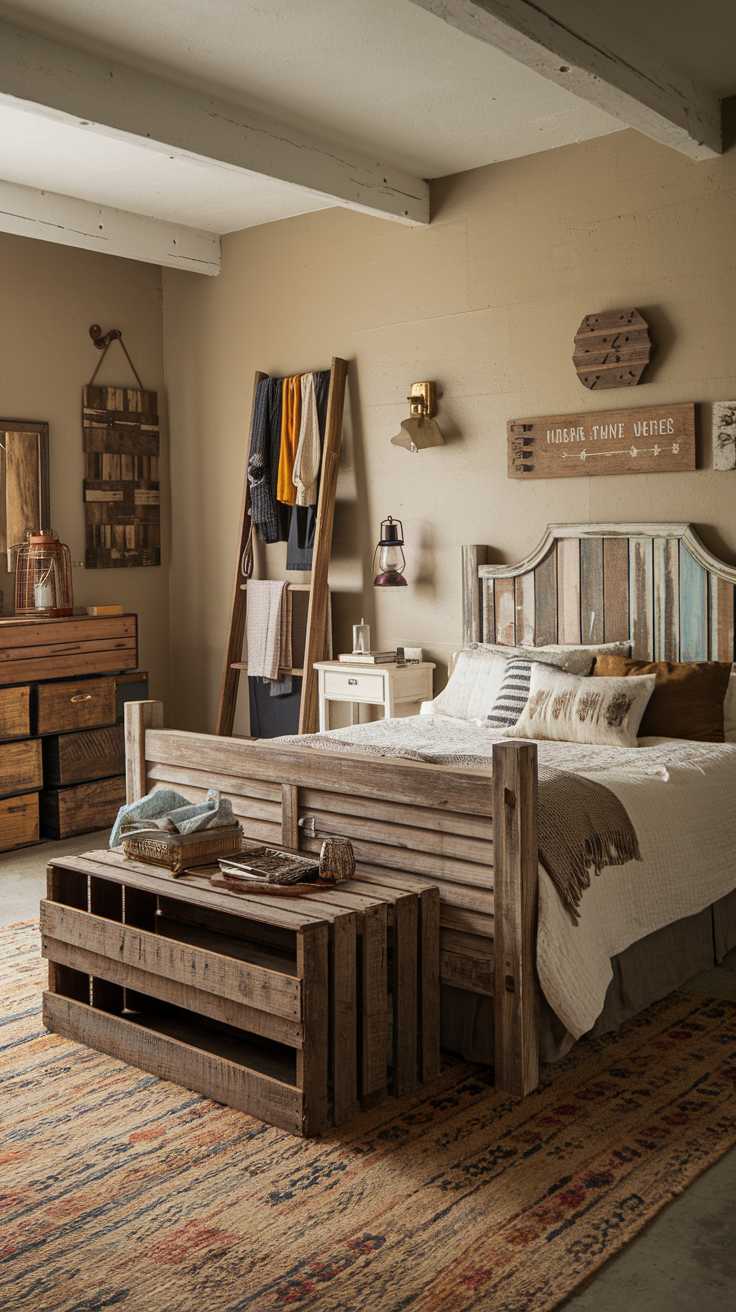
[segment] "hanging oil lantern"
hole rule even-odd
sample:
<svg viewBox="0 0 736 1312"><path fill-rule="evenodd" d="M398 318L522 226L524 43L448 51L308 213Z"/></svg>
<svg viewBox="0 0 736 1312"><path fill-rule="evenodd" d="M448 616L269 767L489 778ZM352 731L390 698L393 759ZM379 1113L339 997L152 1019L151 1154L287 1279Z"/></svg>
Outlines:
<svg viewBox="0 0 736 1312"><path fill-rule="evenodd" d="M381 523L380 539L374 551L373 561L374 567L378 556L378 571L374 579L374 587L408 586L403 572L406 567L406 562L403 550L404 542L403 523L399 520L394 520L391 515Z"/></svg>

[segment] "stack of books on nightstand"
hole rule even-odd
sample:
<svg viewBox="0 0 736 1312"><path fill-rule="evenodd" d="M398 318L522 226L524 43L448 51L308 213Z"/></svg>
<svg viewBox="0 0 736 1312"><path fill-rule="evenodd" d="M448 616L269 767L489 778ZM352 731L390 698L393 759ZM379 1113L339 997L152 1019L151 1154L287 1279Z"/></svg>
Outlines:
<svg viewBox="0 0 736 1312"><path fill-rule="evenodd" d="M396 664L398 660L398 654L396 650L391 651L360 653L352 653L340 654L338 660L343 663L359 665L381 665Z"/></svg>

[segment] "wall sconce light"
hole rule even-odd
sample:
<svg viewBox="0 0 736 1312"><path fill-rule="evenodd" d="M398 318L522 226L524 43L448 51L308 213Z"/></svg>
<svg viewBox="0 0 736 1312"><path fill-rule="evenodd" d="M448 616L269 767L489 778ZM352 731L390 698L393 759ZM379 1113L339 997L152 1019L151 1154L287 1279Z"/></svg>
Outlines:
<svg viewBox="0 0 736 1312"><path fill-rule="evenodd" d="M441 430L434 417L437 411L436 392L436 385L434 381L412 383L408 399L410 410L410 417L402 422L400 430L391 440L393 444L415 453L423 449L444 444L444 438Z"/></svg>
<svg viewBox="0 0 736 1312"><path fill-rule="evenodd" d="M374 578L374 587L384 587L407 586L407 581L403 574L406 564L403 548L404 544L403 523L390 517L381 522L380 538L373 555L373 569L378 555L378 571Z"/></svg>

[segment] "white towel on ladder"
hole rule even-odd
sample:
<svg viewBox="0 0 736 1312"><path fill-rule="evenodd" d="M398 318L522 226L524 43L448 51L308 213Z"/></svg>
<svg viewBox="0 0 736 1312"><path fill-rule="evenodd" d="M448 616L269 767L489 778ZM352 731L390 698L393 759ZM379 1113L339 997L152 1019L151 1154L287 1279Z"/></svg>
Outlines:
<svg viewBox="0 0 736 1312"><path fill-rule="evenodd" d="M246 640L248 675L273 680L278 678L280 665L287 656L284 640L287 632L289 649L291 645L290 626L288 622L288 583L281 581L259 580L249 579L247 585ZM287 662L291 665L291 657L289 653Z"/></svg>

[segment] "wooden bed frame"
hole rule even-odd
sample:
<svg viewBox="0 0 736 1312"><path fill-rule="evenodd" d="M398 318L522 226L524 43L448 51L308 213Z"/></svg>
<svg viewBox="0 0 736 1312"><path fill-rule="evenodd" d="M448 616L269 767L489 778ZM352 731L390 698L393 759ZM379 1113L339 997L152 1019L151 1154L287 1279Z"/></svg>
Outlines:
<svg viewBox="0 0 736 1312"><path fill-rule="evenodd" d="M169 784L195 801L215 786L231 801L249 836L317 852L325 835L338 834L352 839L362 878L386 881L388 871L396 886L436 883L441 895L441 979L449 985L493 999L496 1086L520 1097L537 1086L539 1069L539 990L535 968L538 865L536 824L537 750L534 743L511 741L494 746L492 769L473 770L356 756L164 729L161 702L139 702L126 705L127 799L134 800L153 787ZM511 643L591 643L631 639L635 656L659 659L734 659L734 595L736 572L708 552L690 526L682 524L599 524L550 527L538 549L518 565L488 565L486 547L463 549L464 640Z"/></svg>

